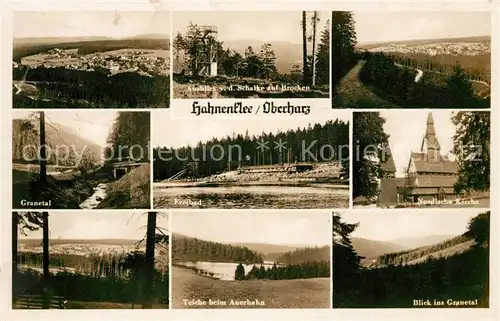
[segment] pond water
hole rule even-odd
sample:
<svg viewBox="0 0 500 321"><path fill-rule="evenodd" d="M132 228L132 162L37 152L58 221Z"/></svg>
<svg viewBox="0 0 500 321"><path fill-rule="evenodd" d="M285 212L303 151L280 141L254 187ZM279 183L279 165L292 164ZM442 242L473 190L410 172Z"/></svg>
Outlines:
<svg viewBox="0 0 500 321"><path fill-rule="evenodd" d="M223 208L335 208L348 207L349 197L349 189L332 186L319 185L303 186L264 186L264 185L200 187L174 187L171 185L163 183L154 183L154 203L155 207L187 207L208 208L212 207Z"/></svg>
<svg viewBox="0 0 500 321"><path fill-rule="evenodd" d="M196 273L216 279L223 280L234 280L235 272L237 267L240 263L214 262L210 262L198 261L194 262L190 261L186 261L184 262L176 262L176 265L178 265L193 269ZM272 267L274 263L270 262L261 263L242 264L245 270L245 274L250 272L254 265L258 268L263 265L266 269Z"/></svg>

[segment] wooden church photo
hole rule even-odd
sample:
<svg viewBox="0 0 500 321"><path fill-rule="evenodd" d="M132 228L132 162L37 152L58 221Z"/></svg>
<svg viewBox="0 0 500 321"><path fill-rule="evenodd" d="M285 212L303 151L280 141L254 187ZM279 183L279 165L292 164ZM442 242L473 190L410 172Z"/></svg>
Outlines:
<svg viewBox="0 0 500 321"><path fill-rule="evenodd" d="M455 113L443 110L430 112L424 111L411 111L412 115L403 117L399 111L384 111L379 113L383 123L383 132L388 135L387 143L383 144L381 157L377 157L377 161L380 170L377 177L378 189L368 203L380 207L480 207L489 205L489 188L478 190L473 186L462 186L464 178L460 178L461 169L465 170L467 166L473 165L474 157L489 160L489 149L483 150L481 155L455 155L459 141L459 135L467 125L459 123ZM361 197L355 197L354 204L359 203ZM477 146L481 146L481 142L477 142Z"/></svg>

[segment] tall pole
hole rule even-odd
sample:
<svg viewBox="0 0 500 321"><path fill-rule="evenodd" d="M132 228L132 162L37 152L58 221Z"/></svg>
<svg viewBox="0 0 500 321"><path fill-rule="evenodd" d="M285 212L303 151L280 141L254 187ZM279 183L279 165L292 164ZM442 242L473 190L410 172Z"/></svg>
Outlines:
<svg viewBox="0 0 500 321"><path fill-rule="evenodd" d="M303 51L303 85L307 85L308 81L308 76L307 55L307 43L306 22L306 11L302 11L302 31Z"/></svg>
<svg viewBox="0 0 500 321"><path fill-rule="evenodd" d="M145 298L141 308L146 309L152 309L152 301L154 269L155 253L154 254L155 246L155 240L156 222L157 212L148 212L147 227L146 245L145 266L145 279L143 293L145 294Z"/></svg>
<svg viewBox="0 0 500 321"><path fill-rule="evenodd" d="M17 264L18 256L17 252L18 234L18 214L19 213L16 212L12 213L12 246L12 275L13 273L12 282L12 301L13 307L17 300L17 296L16 294L17 292L16 281L18 276L17 275Z"/></svg>
<svg viewBox="0 0 500 321"><path fill-rule="evenodd" d="M41 184L45 184L47 180L46 173L46 150L45 129L45 115L43 111L40 111L39 116L40 114L40 180Z"/></svg>
<svg viewBox="0 0 500 321"><path fill-rule="evenodd" d="M42 212L43 232L43 309L49 309L50 305L50 300L48 291L49 289L49 231L49 227L48 212Z"/></svg>
<svg viewBox="0 0 500 321"><path fill-rule="evenodd" d="M312 84L313 88L315 86L316 74L316 35L317 15L317 11L314 11L313 18L313 27L312 46Z"/></svg>

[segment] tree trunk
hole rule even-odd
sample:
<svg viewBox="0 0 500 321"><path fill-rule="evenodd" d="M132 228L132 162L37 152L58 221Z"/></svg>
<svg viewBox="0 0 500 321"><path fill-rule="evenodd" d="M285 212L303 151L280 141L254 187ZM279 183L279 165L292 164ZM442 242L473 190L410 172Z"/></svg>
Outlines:
<svg viewBox="0 0 500 321"><path fill-rule="evenodd" d="M155 240L156 222L157 212L148 212L147 229L146 245L145 266L145 279L143 283L143 289L144 299L142 307L144 309L151 309L152 307L153 280L154 274L154 260Z"/></svg>
<svg viewBox="0 0 500 321"><path fill-rule="evenodd" d="M316 81L316 36L317 16L317 11L314 11L313 18L313 26L312 45L312 86L315 87Z"/></svg>
<svg viewBox="0 0 500 321"><path fill-rule="evenodd" d="M45 136L45 115L43 111L41 111L40 114L40 182L41 184L45 184L47 180L46 175L46 148L45 143L46 145Z"/></svg>
<svg viewBox="0 0 500 321"><path fill-rule="evenodd" d="M16 296L17 287L16 289L17 272L18 256L17 252L18 234L18 215L20 215L16 212L12 214L12 276L13 274L12 281L12 306L13 304L13 307L17 300L17 294Z"/></svg>
<svg viewBox="0 0 500 321"><path fill-rule="evenodd" d="M302 31L303 51L303 85L307 85L308 83L308 76L307 55L307 38L306 17L306 11L302 11Z"/></svg>
<svg viewBox="0 0 500 321"><path fill-rule="evenodd" d="M43 309L49 309L50 303L49 292L48 294L49 288L49 229L48 212L42 212L43 218Z"/></svg>

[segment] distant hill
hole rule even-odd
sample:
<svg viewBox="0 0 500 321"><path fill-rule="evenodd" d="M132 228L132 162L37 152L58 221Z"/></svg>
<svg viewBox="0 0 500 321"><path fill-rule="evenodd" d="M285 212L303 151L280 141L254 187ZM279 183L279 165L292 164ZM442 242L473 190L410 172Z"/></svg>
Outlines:
<svg viewBox="0 0 500 321"><path fill-rule="evenodd" d="M99 41L106 40L110 40L113 38L95 36L85 37L37 37L15 38L13 39L13 43L14 47L21 45L25 46L46 45L57 44L57 43L80 42Z"/></svg>
<svg viewBox="0 0 500 321"><path fill-rule="evenodd" d="M51 245L75 244L91 244L112 245L134 245L140 240L122 239L51 239L50 242ZM40 245L43 239L19 239L19 244L24 244L30 246L35 246Z"/></svg>
<svg viewBox="0 0 500 321"><path fill-rule="evenodd" d="M491 36L477 36L475 37L449 38L429 39L425 39L405 40L395 41L373 42L358 45L357 47L361 49L370 49L383 46L392 45L390 44L398 45L402 45L413 46L433 44L442 43L452 43L465 42L469 43L474 42L491 42Z"/></svg>
<svg viewBox="0 0 500 321"><path fill-rule="evenodd" d="M359 255L364 257L367 259L374 259L377 257L386 253L390 253L400 251L406 249L406 247L402 245L389 242L378 241L361 238L354 237L351 239L353 247L358 254Z"/></svg>
<svg viewBox="0 0 500 321"><path fill-rule="evenodd" d="M427 235L429 236L406 237L399 238L388 241L391 243L400 245L410 249L425 246L431 245L445 241L453 238L453 235Z"/></svg>
<svg viewBox="0 0 500 321"><path fill-rule="evenodd" d="M302 66L302 45L283 41L276 41L271 43L271 44L276 56L276 66L279 73L290 73L294 65ZM234 50L242 55L244 55L246 49L250 46L253 48L254 52L258 53L261 47L265 42L253 39L244 39L246 40L224 41L222 47Z"/></svg>
<svg viewBox="0 0 500 321"><path fill-rule="evenodd" d="M80 153L85 149L89 151L95 155L96 159L101 159L102 147L93 142L81 136L86 133L76 131L75 129L65 125L55 124L50 125L46 125L46 141L51 147L62 146L74 146L78 153ZM22 145L32 144L38 147L39 143L38 137L39 133L38 124L34 122L34 130L30 132L24 132L20 129L25 120L21 119L13 119L13 134L12 157L14 160L18 160L22 158Z"/></svg>

